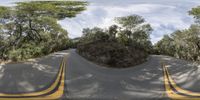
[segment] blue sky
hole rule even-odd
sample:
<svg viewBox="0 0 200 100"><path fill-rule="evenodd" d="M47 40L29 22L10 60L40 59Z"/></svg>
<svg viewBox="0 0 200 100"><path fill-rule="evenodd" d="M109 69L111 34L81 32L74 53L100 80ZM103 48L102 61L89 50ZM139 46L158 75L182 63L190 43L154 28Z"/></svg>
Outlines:
<svg viewBox="0 0 200 100"><path fill-rule="evenodd" d="M91 28L96 26L104 28L112 24L114 24L113 19L113 18L121 16L131 15L132 14L136 14L140 15L144 17L148 23L150 23L154 30L151 35L151 41L154 43L161 39L164 34L169 34L178 29L183 29L187 28L194 22L192 16L188 16L188 11L193 7L200 5L200 0L86 0L90 2L90 4L87 8L87 10L78 15L74 18L70 19L67 18L59 22L62 26L64 28L68 30L69 34L70 37L73 38L78 37L82 35L82 29L87 27ZM12 1L13 2L17 1L19 0L0 0L0 5L10 5Z"/></svg>

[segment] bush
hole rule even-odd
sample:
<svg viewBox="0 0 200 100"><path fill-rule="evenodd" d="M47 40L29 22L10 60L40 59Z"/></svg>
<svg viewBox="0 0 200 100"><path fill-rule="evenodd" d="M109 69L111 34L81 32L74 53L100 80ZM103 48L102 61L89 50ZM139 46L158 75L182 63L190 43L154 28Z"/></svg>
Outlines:
<svg viewBox="0 0 200 100"><path fill-rule="evenodd" d="M79 45L77 49L80 55L81 55L87 59L95 62L99 64L101 64L106 65L110 67L121 68L133 66L141 63L145 62L148 55L146 52L138 49L132 48L131 47L127 48L127 47L119 43L111 41L107 42L95 42L87 44L81 45Z"/></svg>
<svg viewBox="0 0 200 100"><path fill-rule="evenodd" d="M115 25L113 25L106 29L102 29L97 27L92 28L92 29L87 28L83 30L83 35L80 39L77 49L80 55L81 55L88 59L98 63L100 64L107 65L111 67L115 67L119 68L126 67L134 66L138 64L140 64L146 61L146 57L147 58L149 53L151 53L152 47L152 45L150 41L150 34L152 30L151 26L145 22L145 21L141 16L135 15L130 15L132 16L122 17L117 17L116 19L117 23L121 26Z"/></svg>
<svg viewBox="0 0 200 100"><path fill-rule="evenodd" d="M25 43L27 44L24 44L19 48L8 51L8 58L14 61L19 61L31 58L37 57L43 55L42 52L42 47L38 46L34 45L36 44L31 44Z"/></svg>
<svg viewBox="0 0 200 100"><path fill-rule="evenodd" d="M18 61L22 59L22 57L20 49L16 50L12 50L8 52L8 58L14 61Z"/></svg>

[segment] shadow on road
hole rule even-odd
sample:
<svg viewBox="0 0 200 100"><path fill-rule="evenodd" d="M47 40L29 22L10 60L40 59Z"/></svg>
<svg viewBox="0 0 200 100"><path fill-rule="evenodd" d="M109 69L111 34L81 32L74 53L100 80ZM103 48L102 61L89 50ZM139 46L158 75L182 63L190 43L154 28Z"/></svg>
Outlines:
<svg viewBox="0 0 200 100"><path fill-rule="evenodd" d="M116 99L120 100L135 99L150 99L154 100L161 99L167 99L165 95L165 91L163 83L163 73L162 68L160 62L160 57L158 56L150 56L148 62L142 64L134 67L123 69L115 69L102 67L90 62L86 60L80 56L74 51L73 50L70 54L68 61L67 76L67 84L66 97L70 99Z"/></svg>
<svg viewBox="0 0 200 100"><path fill-rule="evenodd" d="M179 86L185 89L195 92L200 92L200 65L199 65L196 63L188 61L177 59L170 57L165 56L165 58L163 58L163 61L166 63L167 67L168 68L170 73L175 81L178 85Z"/></svg>
<svg viewBox="0 0 200 100"><path fill-rule="evenodd" d="M0 92L3 93L7 93L11 94L18 93L25 93L29 92L38 91L42 90L50 86L55 79L59 69L61 61L63 57L67 52L65 51L61 52L58 52L42 58L35 59L34 61L28 62L18 63L12 64L8 64L1 66L0 67Z"/></svg>

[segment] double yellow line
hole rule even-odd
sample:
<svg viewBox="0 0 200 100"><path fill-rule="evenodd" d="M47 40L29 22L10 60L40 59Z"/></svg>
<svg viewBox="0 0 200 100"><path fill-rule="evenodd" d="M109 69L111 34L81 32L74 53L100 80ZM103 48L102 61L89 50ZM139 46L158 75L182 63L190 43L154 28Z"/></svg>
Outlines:
<svg viewBox="0 0 200 100"><path fill-rule="evenodd" d="M57 76L55 80L48 88L41 91L31 92L31 93L15 94L10 94L0 93L0 100L53 100L58 99L62 97L64 93L64 89L65 83L64 85L65 80L65 76L66 62L66 55L62 60L61 62L59 71Z"/></svg>
<svg viewBox="0 0 200 100"><path fill-rule="evenodd" d="M168 70L164 64L163 65L164 81L165 88L166 90L166 94L167 94L169 98L176 100L200 100L200 93L190 91L183 89L176 84L170 75Z"/></svg>

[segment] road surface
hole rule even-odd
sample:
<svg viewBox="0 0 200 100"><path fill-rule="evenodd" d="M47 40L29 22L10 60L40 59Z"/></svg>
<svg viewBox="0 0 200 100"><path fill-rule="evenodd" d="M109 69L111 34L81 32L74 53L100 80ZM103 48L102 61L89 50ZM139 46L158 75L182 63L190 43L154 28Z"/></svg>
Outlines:
<svg viewBox="0 0 200 100"><path fill-rule="evenodd" d="M62 99L77 100L81 99L100 100L145 100L149 99L154 100L168 100L170 96L167 91L164 77L162 64L164 63L171 77L178 86L183 89L190 91L196 92L200 92L200 74L199 66L187 61L181 60L166 56L158 55L153 55L149 56L148 61L140 65L128 68L122 69L116 69L103 67L88 61L79 55L77 54L75 50L65 50L67 51L58 52L45 57L39 58L32 62L7 64L0 66L0 99L4 100L8 98L13 95L19 98L28 98L39 99L36 97L45 97L50 99L55 97ZM54 86L52 84L56 83L56 78L58 81L56 86L54 90L50 90L45 94L44 90ZM39 90L41 94L40 95L36 95ZM26 93L36 93L34 94L28 94ZM61 93L61 96L57 95Z"/></svg>

